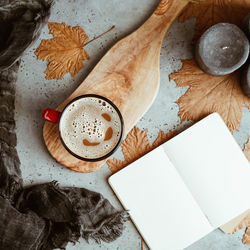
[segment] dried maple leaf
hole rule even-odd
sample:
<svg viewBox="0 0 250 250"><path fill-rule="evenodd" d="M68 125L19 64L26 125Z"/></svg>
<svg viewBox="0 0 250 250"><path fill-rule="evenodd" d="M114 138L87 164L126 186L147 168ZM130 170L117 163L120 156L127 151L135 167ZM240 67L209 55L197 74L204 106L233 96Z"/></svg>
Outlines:
<svg viewBox="0 0 250 250"><path fill-rule="evenodd" d="M164 143L172 138L177 135L177 131L176 130L172 130L167 133L164 133L164 132L160 130L160 131L156 139L153 143L151 147L151 150L154 149Z"/></svg>
<svg viewBox="0 0 250 250"><path fill-rule="evenodd" d="M245 144L244 151L245 155L249 162L250 162L250 136L248 140L249 141Z"/></svg>
<svg viewBox="0 0 250 250"><path fill-rule="evenodd" d="M46 79L61 79L65 74L69 72L72 77L76 75L83 66L83 60L89 59L89 56L86 51L82 48L86 43L88 39L88 36L80 26L73 27L69 26L64 23L55 23L51 22L47 24L50 32L54 37L53 39L43 40L40 45L35 52L39 60L45 60L50 61L46 71Z"/></svg>
<svg viewBox="0 0 250 250"><path fill-rule="evenodd" d="M182 13L179 17L179 21L184 21L192 17L196 17L196 25L195 30L194 41L196 41L204 31L213 25L220 22L224 22L233 23L240 26L244 17L250 12L250 1L248 0L208 0L198 3L189 3Z"/></svg>
<svg viewBox="0 0 250 250"><path fill-rule="evenodd" d="M184 60L182 69L177 73L170 74L170 79L173 79L179 87L188 86L190 87L186 92L177 102L179 106L179 114L181 121L188 120L197 121L209 114L214 112L218 112L226 123L231 132L235 129L239 129L242 113L242 108L244 104L250 110L250 99L245 96L241 90L239 83L240 75L239 71L233 73L229 75L221 76L214 76L204 73L196 64L194 60Z"/></svg>
<svg viewBox="0 0 250 250"><path fill-rule="evenodd" d="M250 228L248 227L245 232L244 237L243 235L242 242L245 244L250 244Z"/></svg>
<svg viewBox="0 0 250 250"><path fill-rule="evenodd" d="M107 161L107 163L109 167L112 172L115 172L123 168L132 162L145 154L145 153L150 151L150 145L148 140L147 133L145 130L141 130L137 127L135 126L129 133L126 138L121 144L121 145L125 160L123 161L116 159L115 158Z"/></svg>
<svg viewBox="0 0 250 250"><path fill-rule="evenodd" d="M250 244L250 212L239 224L236 228L235 228L233 233L234 233L239 230L243 228L247 228L246 229L245 233L242 239L242 242L245 244Z"/></svg>
<svg viewBox="0 0 250 250"><path fill-rule="evenodd" d="M245 218L244 216L244 218L234 229L232 233L234 233L243 228L245 228L250 227L250 211Z"/></svg>
<svg viewBox="0 0 250 250"><path fill-rule="evenodd" d="M136 160L152 150L160 145L177 134L175 130L165 133L161 131L159 132L158 136L152 145L151 146L148 140L147 133L145 130L141 130L137 127L135 126L130 132L127 136L125 140L121 143L121 145L125 160L123 161L119 160L115 158L107 161L107 163L110 169L113 173L125 167Z"/></svg>

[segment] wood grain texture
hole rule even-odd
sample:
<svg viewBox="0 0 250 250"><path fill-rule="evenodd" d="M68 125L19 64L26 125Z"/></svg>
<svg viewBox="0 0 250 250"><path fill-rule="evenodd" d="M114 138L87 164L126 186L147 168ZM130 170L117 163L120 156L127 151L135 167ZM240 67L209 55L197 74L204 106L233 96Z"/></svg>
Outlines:
<svg viewBox="0 0 250 250"><path fill-rule="evenodd" d="M139 120L152 104L157 94L159 88L160 78L159 64L160 60L160 52L163 38L171 24L185 7L190 0L163 0L149 19L137 30L114 45L99 62L92 71L80 85L56 110L62 111L66 104L76 97L85 94L99 94L111 100L119 109L123 115L125 128L125 135L130 131L138 120ZM79 160L68 153L61 143L59 137L57 124L54 124L46 122L43 130L44 140L50 154L55 158L57 162L71 170L82 172L91 172L96 170L103 165L106 161L94 162L86 162Z"/></svg>

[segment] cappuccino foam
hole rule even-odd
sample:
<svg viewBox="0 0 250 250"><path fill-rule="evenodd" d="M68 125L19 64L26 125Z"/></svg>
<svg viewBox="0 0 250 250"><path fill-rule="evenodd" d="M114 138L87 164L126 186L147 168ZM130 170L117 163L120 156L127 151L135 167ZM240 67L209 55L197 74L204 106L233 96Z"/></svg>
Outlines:
<svg viewBox="0 0 250 250"><path fill-rule="evenodd" d="M66 146L75 154L83 158L92 159L99 158L108 154L117 144L121 136L122 126L120 118L116 110L107 102L96 97L85 97L74 102L67 107L63 113L60 120L60 126L61 136Z"/></svg>

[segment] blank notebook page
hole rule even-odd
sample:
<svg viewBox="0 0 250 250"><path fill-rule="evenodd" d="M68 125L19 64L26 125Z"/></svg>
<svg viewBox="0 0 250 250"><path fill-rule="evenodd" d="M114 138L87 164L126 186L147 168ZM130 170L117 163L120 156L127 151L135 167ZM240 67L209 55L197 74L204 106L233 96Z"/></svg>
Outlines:
<svg viewBox="0 0 250 250"><path fill-rule="evenodd" d="M201 238L213 230L213 229L195 201L176 170L172 165L162 147L159 147L109 178L109 182L125 209L128 209L132 219L149 247L154 250L179 250L184 248Z"/></svg>
<svg viewBox="0 0 250 250"><path fill-rule="evenodd" d="M164 144L163 146L169 158L179 173L195 199L214 227L219 227L250 208L249 189L250 191L250 167L248 162L239 146L234 139L224 122L218 114L214 113L194 125Z"/></svg>

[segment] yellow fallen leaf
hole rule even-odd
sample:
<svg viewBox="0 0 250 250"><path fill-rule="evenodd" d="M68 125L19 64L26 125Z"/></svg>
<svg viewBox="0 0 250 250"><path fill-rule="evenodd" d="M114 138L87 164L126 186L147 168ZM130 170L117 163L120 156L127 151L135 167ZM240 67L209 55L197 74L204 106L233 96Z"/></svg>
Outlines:
<svg viewBox="0 0 250 250"><path fill-rule="evenodd" d="M197 121L211 113L218 112L226 123L231 132L235 129L239 128L242 115L242 109L244 105L250 110L250 99L244 95L239 85L240 77L240 72L237 71L229 75L221 76L212 76L205 73L198 67L194 60L184 60L182 69L178 72L170 75L170 79L174 80L179 87L189 86L189 88L186 92L177 102L179 106L179 116L182 121L188 120Z"/></svg>
<svg viewBox="0 0 250 250"><path fill-rule="evenodd" d="M250 0L207 0L195 3L189 3L182 13L179 17L179 21L184 21L192 17L196 17L196 22L194 40L195 42L199 38L202 33L211 26L215 24L220 22L224 22L233 23L240 26L244 17L250 12Z"/></svg>
<svg viewBox="0 0 250 250"><path fill-rule="evenodd" d="M57 23L51 22L47 24L50 32L55 38L47 40L42 40L40 45L35 52L39 60L45 60L50 61L46 71L46 79L61 79L65 74L69 72L73 78L83 66L83 60L88 60L89 56L86 51L82 48L88 40L88 36L80 26L73 27L69 26L64 23Z"/></svg>
<svg viewBox="0 0 250 250"><path fill-rule="evenodd" d="M160 145L170 139L178 133L175 130L165 133L162 131L159 132L158 136L152 145L149 143L146 130L141 130L137 127L135 126L130 132L127 136L125 140L121 143L121 145L125 160L123 161L119 160L115 158L107 161L107 163L110 169L113 173L125 167L136 160L152 150Z"/></svg>
<svg viewBox="0 0 250 250"><path fill-rule="evenodd" d="M250 136L246 145L245 143L244 151L245 155L250 163Z"/></svg>

